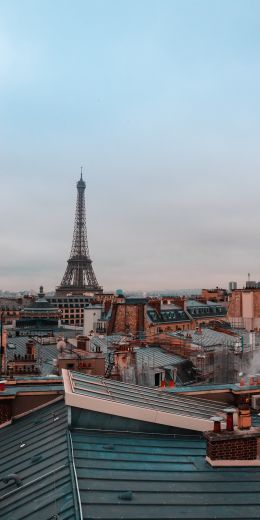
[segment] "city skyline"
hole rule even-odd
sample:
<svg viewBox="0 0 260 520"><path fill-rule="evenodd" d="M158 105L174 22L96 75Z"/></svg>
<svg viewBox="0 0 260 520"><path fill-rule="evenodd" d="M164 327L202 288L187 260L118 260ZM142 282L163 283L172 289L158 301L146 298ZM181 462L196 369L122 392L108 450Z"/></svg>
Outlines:
<svg viewBox="0 0 260 520"><path fill-rule="evenodd" d="M250 2L250 9L242 0L235 3L177 1L77 2L77 6L59 1L35 4L31 1L0 5L1 120L0 125L1 180L0 231L1 244L0 289L5 290L37 289L42 284L47 292L59 285L71 244L77 183L82 163L86 187L86 205L90 254L99 283L106 289L154 290L225 286L233 279L242 287L249 271L254 279L260 279L258 264L260 249L258 235L260 178L258 173L260 120L258 97L260 78L258 63L260 44L258 25L260 6L256 1Z"/></svg>

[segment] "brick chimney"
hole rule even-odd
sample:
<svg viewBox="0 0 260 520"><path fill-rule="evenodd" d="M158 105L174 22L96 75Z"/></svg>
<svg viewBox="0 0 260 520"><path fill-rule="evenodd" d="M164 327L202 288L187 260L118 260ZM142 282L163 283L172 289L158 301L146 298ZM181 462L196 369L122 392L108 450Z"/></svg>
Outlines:
<svg viewBox="0 0 260 520"><path fill-rule="evenodd" d="M86 336L78 336L77 339L77 348L81 350L88 351L90 350L89 342L89 338Z"/></svg>
<svg viewBox="0 0 260 520"><path fill-rule="evenodd" d="M35 360L35 352L36 354L35 344L33 340L28 340L28 342L26 344L26 351L27 355L31 356L33 360L34 358Z"/></svg>
<svg viewBox="0 0 260 520"><path fill-rule="evenodd" d="M104 303L104 311L105 315L107 314L110 309L112 305L112 302L110 300L106 300Z"/></svg>
<svg viewBox="0 0 260 520"><path fill-rule="evenodd" d="M158 299L150 299L148 303L149 303L150 306L156 310L159 315L161 311L161 301Z"/></svg>
<svg viewBox="0 0 260 520"><path fill-rule="evenodd" d="M227 415L226 420L226 429L222 429L217 423L219 421L219 417L213 417L212 420L214 423L214 430L203 433L207 443L206 460L212 467L229 466L260 466L260 427L245 429L241 429L238 427L234 427L233 420L233 414L238 410L231 408L225 410Z"/></svg>

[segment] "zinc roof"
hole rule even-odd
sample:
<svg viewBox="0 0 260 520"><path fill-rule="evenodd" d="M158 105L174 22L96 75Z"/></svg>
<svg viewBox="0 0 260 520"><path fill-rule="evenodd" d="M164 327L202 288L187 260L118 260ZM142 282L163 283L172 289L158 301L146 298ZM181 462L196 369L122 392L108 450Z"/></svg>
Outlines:
<svg viewBox="0 0 260 520"><path fill-rule="evenodd" d="M42 345L38 343L35 343L36 351L37 362L37 366L39 366L41 374L46 375L50 374L53 370L54 366L52 361L57 358L57 348L56 344L46 345ZM23 336L21 337L13 337L7 342L12 345L13 348L7 347L7 360L10 361L14 359L14 354L24 356L26 353L26 344L30 338L29 336Z"/></svg>
<svg viewBox="0 0 260 520"><path fill-rule="evenodd" d="M64 394L64 388L62 382L57 383L59 384L30 384L26 385L26 384L19 385L19 383L14 385L7 385L4 391L1 391L1 397L12 396L19 394L24 394L29 393L27 394L38 393L51 393Z"/></svg>
<svg viewBox="0 0 260 520"><path fill-rule="evenodd" d="M143 434L80 430L74 429L72 433L74 456L82 506L83 516L89 520L145 519L206 520L221 520L234 519L252 520L260 518L260 468L212 468L205 462L205 440L195 436Z"/></svg>
<svg viewBox="0 0 260 520"><path fill-rule="evenodd" d="M101 351L102 352L106 353L107 352L108 342L106 338L107 337L103 337L93 336L92 338L91 336L90 343L91 347L99 347Z"/></svg>
<svg viewBox="0 0 260 520"><path fill-rule="evenodd" d="M67 520L74 520L78 517L75 512L77 508L74 496L74 491L69 462L67 434L67 411L63 401L59 401L41 409L13 422L10 426L3 428L0 432L0 451L1 463L0 496L1 518L13 520L31 519L42 520L52 519ZM2 481L8 474L17 474L23 484L18 487L11 479L7 484Z"/></svg>
<svg viewBox="0 0 260 520"><path fill-rule="evenodd" d="M177 395L159 391L155 389L126 383L80 373L63 371L65 388L65 400L66 404L85 409L89 409L115 415L164 424L180 427L187 427L193 430L205 431L212 426L210 419L214 415L223 413L223 408L222 404L216 401L210 401L198 398Z"/></svg>
<svg viewBox="0 0 260 520"><path fill-rule="evenodd" d="M186 361L186 359L180 356L173 354L168 353L163 350L159 347L148 347L140 348L136 349L136 353L135 353L137 365L138 368L141 368L146 365L150 367L160 367L173 366L182 363Z"/></svg>
<svg viewBox="0 0 260 520"><path fill-rule="evenodd" d="M151 322L156 323L163 323L182 322L191 321L190 318L186 312L182 309L172 309L166 310L164 309L159 312L158 312L154 309L152 307L148 307L147 311L146 312L148 317Z"/></svg>
<svg viewBox="0 0 260 520"><path fill-rule="evenodd" d="M219 332L212 329L207 328L203 328L198 331L194 330L180 331L173 333L169 333L171 336L183 339L187 339L191 343L200 345L204 347L208 347L220 345L234 345L237 341L238 337L223 333L224 332Z"/></svg>

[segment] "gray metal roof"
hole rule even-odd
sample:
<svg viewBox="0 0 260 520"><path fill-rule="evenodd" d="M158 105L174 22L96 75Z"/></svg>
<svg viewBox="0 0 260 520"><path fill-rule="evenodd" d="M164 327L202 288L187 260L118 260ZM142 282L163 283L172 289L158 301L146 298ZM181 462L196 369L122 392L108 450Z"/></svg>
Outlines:
<svg viewBox="0 0 260 520"><path fill-rule="evenodd" d="M159 313L152 307L151 306L147 306L146 315L151 322L154 323L168 323L183 322L187 322L191 321L191 319L189 315L183 309L179 308L173 309L171 308L167 310L163 309L161 309Z"/></svg>
<svg viewBox="0 0 260 520"><path fill-rule="evenodd" d="M206 304L195 300L188 300L187 303L187 310L189 314L193 317L201 317L206 318L206 317L210 318L215 317L222 317L226 316L227 312L227 310L226 306L221 303L223 302L216 302L215 304L212 302Z"/></svg>
<svg viewBox="0 0 260 520"><path fill-rule="evenodd" d="M188 300L187 303L187 307L206 307L206 304L198 301L196 300Z"/></svg>
<svg viewBox="0 0 260 520"><path fill-rule="evenodd" d="M168 353L163 350L159 347L143 347L136 349L135 353L137 366L139 368L146 366L154 368L159 367L174 366L178 364L182 363L186 361L186 359L180 356L173 354Z"/></svg>
<svg viewBox="0 0 260 520"><path fill-rule="evenodd" d="M108 346L108 342L106 338L106 336L102 337L96 336L92 336L90 339L90 347L99 347L102 352L106 353L107 351Z"/></svg>
<svg viewBox="0 0 260 520"><path fill-rule="evenodd" d="M221 345L234 345L238 338L235 336L221 332L216 331L212 329L207 328L203 328L198 331L194 330L180 331L173 333L169 333L171 336L183 339L187 339L192 343L197 344L201 346L206 347Z"/></svg>
<svg viewBox="0 0 260 520"><path fill-rule="evenodd" d="M70 379L72 387L72 392L90 398L95 398L97 401L97 412L99 405L98 400L100 399L124 404L129 407L133 406L143 408L162 411L171 414L182 416L209 420L214 415L223 412L223 406L218 401L206 401L203 399L191 397L186 397L159 391L151 388L126 383L80 373L76 372L70 372Z"/></svg>
<svg viewBox="0 0 260 520"><path fill-rule="evenodd" d="M75 514L76 503L69 461L67 434L67 411L63 401L59 401L14 422L0 431L0 447L1 475L0 482L1 518L7 520L20 520L24 519L41 520L59 519L63 520L68 519L74 520L79 517ZM2 479L9 474L17 474L21 480L22 485L18 487L12 480L5 484Z"/></svg>
<svg viewBox="0 0 260 520"><path fill-rule="evenodd" d="M36 364L40 367L40 371L42 375L47 375L52 372L54 367L53 360L57 358L57 348L56 344L48 345L42 345L36 342L36 350L38 363ZM8 344L14 345L15 348L7 348L7 360L10 361L14 359L15 354L23 356L26 354L26 344L31 337L26 336L21 337L15 337L9 338Z"/></svg>
<svg viewBox="0 0 260 520"><path fill-rule="evenodd" d="M127 433L80 430L72 430L72 436L75 462L84 519L93 520L142 519L211 520L216 519L220 520L234 519L252 520L260 518L260 468L211 468L205 461L205 441L198 437Z"/></svg>
<svg viewBox="0 0 260 520"><path fill-rule="evenodd" d="M4 397L9 396L13 396L19 394L24 394L29 393L27 394L38 393L51 393L64 394L64 387L61 381L56 384L45 384L47 383L41 384L37 383L37 384L27 384L29 385L24 384L6 385L5 390L1 392L1 396ZM31 377L29 382L31 383Z"/></svg>

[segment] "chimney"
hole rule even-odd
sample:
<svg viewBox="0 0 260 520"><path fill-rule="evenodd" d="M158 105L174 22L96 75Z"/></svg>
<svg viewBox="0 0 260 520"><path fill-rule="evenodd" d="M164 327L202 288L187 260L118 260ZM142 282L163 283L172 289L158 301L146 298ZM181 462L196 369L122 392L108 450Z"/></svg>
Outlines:
<svg viewBox="0 0 260 520"><path fill-rule="evenodd" d="M89 351L89 338L86 336L78 336L77 339L77 348L81 350L88 351Z"/></svg>
<svg viewBox="0 0 260 520"><path fill-rule="evenodd" d="M148 302L150 306L156 310L159 315L161 311L161 301L158 299L150 299L152 300L148 300L150 301Z"/></svg>
<svg viewBox="0 0 260 520"><path fill-rule="evenodd" d="M107 314L110 309L112 305L112 302L110 300L106 300L104 303L104 311L105 315Z"/></svg>
<svg viewBox="0 0 260 520"><path fill-rule="evenodd" d="M28 342L26 344L26 354L33 357L34 359L35 357L35 345L33 340L28 340Z"/></svg>
<svg viewBox="0 0 260 520"><path fill-rule="evenodd" d="M5 390L6 381L4 380L0 380L0 392Z"/></svg>
<svg viewBox="0 0 260 520"><path fill-rule="evenodd" d="M240 408L238 411L238 423L239 427L234 427L233 416L237 410L234 408L228 408L224 410L226 413L226 430L221 429L221 424L220 417L212 417L211 419L214 423L214 427L212 431L205 432L204 435L207 443L206 454L206 460L212 467L231 466L260 466L260 427L250 428L248 418L248 410L250 414L250 409ZM244 424L244 414L240 419L240 410L247 411L246 422L246 430Z"/></svg>

